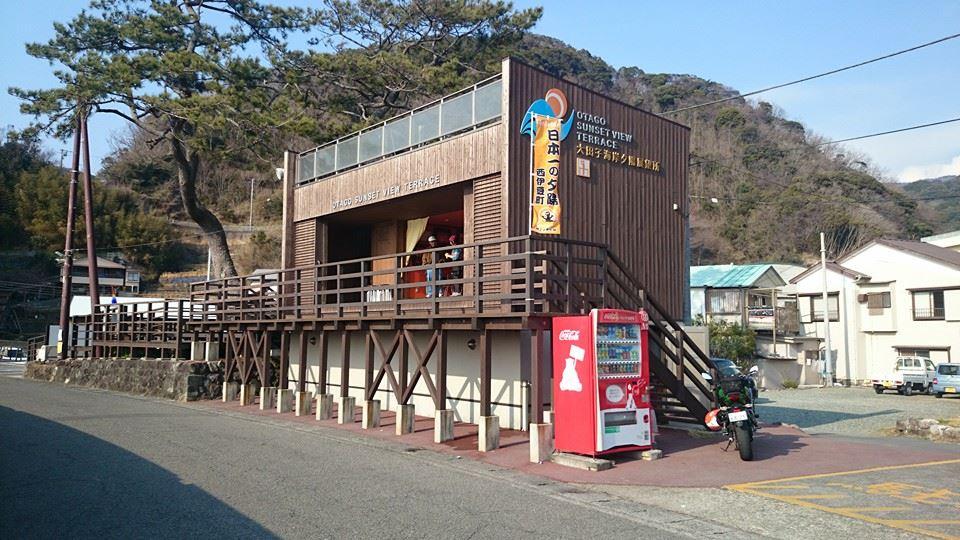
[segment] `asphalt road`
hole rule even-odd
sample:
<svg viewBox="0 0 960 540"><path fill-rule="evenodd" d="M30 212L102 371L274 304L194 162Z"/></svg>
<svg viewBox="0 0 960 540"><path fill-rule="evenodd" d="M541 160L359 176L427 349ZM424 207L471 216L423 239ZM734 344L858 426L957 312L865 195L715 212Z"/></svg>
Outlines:
<svg viewBox="0 0 960 540"><path fill-rule="evenodd" d="M0 378L0 538L96 537L207 538L403 537L484 538L521 537L602 537L665 538L736 534L741 539L755 536L711 521L595 491L584 490L463 459L421 451L328 428L303 426L239 414L220 413L182 404L11 378Z"/></svg>

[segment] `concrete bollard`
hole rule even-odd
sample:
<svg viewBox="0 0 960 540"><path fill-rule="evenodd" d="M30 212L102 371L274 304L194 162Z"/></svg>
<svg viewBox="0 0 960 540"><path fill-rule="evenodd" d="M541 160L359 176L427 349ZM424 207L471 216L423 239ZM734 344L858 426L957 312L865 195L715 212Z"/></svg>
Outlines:
<svg viewBox="0 0 960 540"><path fill-rule="evenodd" d="M380 400L367 400L363 402L362 410L363 408L362 420L361 425L362 429L369 429L379 427L380 423Z"/></svg>
<svg viewBox="0 0 960 540"><path fill-rule="evenodd" d="M553 431L553 425L548 423L539 424L535 423L531 423L529 427L530 443L530 461L533 463L542 463L550 460L554 450Z"/></svg>
<svg viewBox="0 0 960 540"><path fill-rule="evenodd" d="M290 412L293 410L294 392L292 389L279 389L277 394L276 413L283 413Z"/></svg>
<svg viewBox="0 0 960 540"><path fill-rule="evenodd" d="M299 391L295 393L295 416L307 416L310 414L311 400L310 392L305 391L301 392Z"/></svg>
<svg viewBox="0 0 960 540"><path fill-rule="evenodd" d="M277 392L277 387L262 387L260 393L260 402L259 406L260 410L271 410L276 406Z"/></svg>
<svg viewBox="0 0 960 540"><path fill-rule="evenodd" d="M338 412L338 419L337 417L338 424L346 424L354 422L355 404L355 397L342 397L339 399Z"/></svg>
<svg viewBox="0 0 960 540"><path fill-rule="evenodd" d="M222 401L225 402L236 400L238 397L240 386L238 383L232 382L228 382L223 385L222 392Z"/></svg>
<svg viewBox="0 0 960 540"><path fill-rule="evenodd" d="M400 436L406 434L413 433L415 425L415 407L413 404L397 405L396 422L396 435Z"/></svg>
<svg viewBox="0 0 960 540"><path fill-rule="evenodd" d="M499 416L480 416L478 450L481 452L486 452L494 450L499 447Z"/></svg>
<svg viewBox="0 0 960 540"><path fill-rule="evenodd" d="M332 418L334 400L332 394L321 394L316 396L316 420L328 420Z"/></svg>
<svg viewBox="0 0 960 540"><path fill-rule="evenodd" d="M443 410L437 410L435 414L434 439L434 443L440 443L454 439L454 410L445 409Z"/></svg>
<svg viewBox="0 0 960 540"><path fill-rule="evenodd" d="M254 401L254 384L244 384L240 386L240 405L245 406L252 405Z"/></svg>

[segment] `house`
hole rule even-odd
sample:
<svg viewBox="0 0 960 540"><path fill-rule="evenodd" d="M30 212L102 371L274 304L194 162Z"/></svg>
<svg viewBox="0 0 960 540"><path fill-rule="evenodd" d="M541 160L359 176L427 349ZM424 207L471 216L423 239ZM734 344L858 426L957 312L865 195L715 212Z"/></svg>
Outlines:
<svg viewBox="0 0 960 540"><path fill-rule="evenodd" d="M117 295L126 293L135 294L140 293L141 271L117 256L110 259L96 256L97 264L98 288L101 296ZM71 289L74 294L89 294L89 272L87 256L74 258L71 274Z"/></svg>
<svg viewBox="0 0 960 540"><path fill-rule="evenodd" d="M874 374L889 370L899 355L915 355L929 358L935 362L960 362L960 253L925 242L879 239L871 242L827 264L827 310L828 323L824 323L823 276L820 264L812 266L791 281L796 286L802 335L819 341L815 357L823 357L825 325L830 325L832 355L835 363L835 380L853 385L867 383ZM807 357L799 361L809 366L813 358Z"/></svg>
<svg viewBox="0 0 960 540"><path fill-rule="evenodd" d="M923 237L921 241L930 244L960 252L960 231L953 231L931 236Z"/></svg>
<svg viewBox="0 0 960 540"><path fill-rule="evenodd" d="M778 321L782 332L788 324L791 330L795 329L794 321L788 320L786 312L781 309L779 321L774 316L776 307L786 308L787 298L783 298L783 289L787 284L774 264L759 264L737 265L719 265L693 266L690 270L690 300L692 317L708 321L721 320L760 330L772 330ZM779 265L787 271L791 265Z"/></svg>

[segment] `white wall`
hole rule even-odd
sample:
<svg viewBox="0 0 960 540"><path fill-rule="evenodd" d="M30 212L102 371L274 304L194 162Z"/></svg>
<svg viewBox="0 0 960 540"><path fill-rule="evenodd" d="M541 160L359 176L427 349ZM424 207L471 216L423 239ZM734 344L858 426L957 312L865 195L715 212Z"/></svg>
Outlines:
<svg viewBox="0 0 960 540"><path fill-rule="evenodd" d="M448 351L447 370L448 408L455 410L455 421L477 424L479 420L480 380L479 332L456 331L448 334L447 343ZM500 424L502 428L518 429L522 427L521 404L527 402L522 396L520 351L521 332L495 331L491 333L492 357L492 413L500 417ZM359 404L364 398L366 344L363 332L351 332L350 354L349 395L356 397ZM329 332L328 337L328 392L338 397L342 370L341 337L340 332ZM425 382L420 378L410 402L415 405L417 415L434 417L435 407ZM308 345L308 363L307 390L316 394L316 384L319 374L319 338L315 345ZM299 371L299 335L294 333L291 338L289 379L291 389L296 387L295 381ZM382 410L395 410L397 401L385 375L377 390ZM425 353L432 331L414 331L414 338L421 353ZM396 332L383 332L377 334L384 348L389 352ZM408 355L408 365L411 378L417 367L417 358L411 348ZM382 360L375 348L374 375L378 372ZM390 364L396 374L399 369L399 354L395 354ZM436 374L436 357L427 364L431 376ZM477 342L477 348L472 350L466 344L471 338Z"/></svg>

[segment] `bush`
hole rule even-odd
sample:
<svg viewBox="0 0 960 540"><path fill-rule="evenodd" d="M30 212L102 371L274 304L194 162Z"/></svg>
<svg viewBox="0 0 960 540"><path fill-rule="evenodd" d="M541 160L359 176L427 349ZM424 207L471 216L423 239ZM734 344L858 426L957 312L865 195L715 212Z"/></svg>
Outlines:
<svg viewBox="0 0 960 540"><path fill-rule="evenodd" d="M781 386L784 389L797 389L799 385L798 381L790 379L786 379L782 381Z"/></svg>

